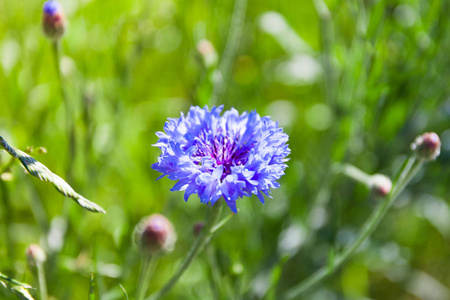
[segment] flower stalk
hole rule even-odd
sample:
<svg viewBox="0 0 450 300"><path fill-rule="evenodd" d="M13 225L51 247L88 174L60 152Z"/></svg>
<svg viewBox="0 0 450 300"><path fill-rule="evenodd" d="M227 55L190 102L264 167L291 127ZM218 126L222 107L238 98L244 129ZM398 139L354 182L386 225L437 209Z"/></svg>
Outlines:
<svg viewBox="0 0 450 300"><path fill-rule="evenodd" d="M404 165L396 181L392 190L373 212L363 225L356 239L343 250L342 253L338 254L332 262L317 271L305 280L296 285L287 291L281 299L295 299L320 283L335 272L339 268L348 261L360 246L375 230L389 209L393 204L399 195L415 175L416 175L423 163L422 159L417 160L412 155Z"/></svg>
<svg viewBox="0 0 450 300"><path fill-rule="evenodd" d="M209 210L206 219L205 224L199 236L195 242L186 256L178 269L172 277L167 283L155 296L152 296L148 299L155 300L160 299L173 288L183 274L187 269L199 252L204 248L206 244L211 238L213 234L213 229L217 222L219 218L222 207L222 201L217 201Z"/></svg>
<svg viewBox="0 0 450 300"><path fill-rule="evenodd" d="M144 299L144 298L149 286L151 276L152 276L156 263L156 257L152 259L152 255L143 255L142 258L141 262L141 266L138 285L136 297L136 300L140 300Z"/></svg>
<svg viewBox="0 0 450 300"><path fill-rule="evenodd" d="M75 155L75 131L74 127L72 114L72 110L66 91L61 72L60 60L61 54L59 40L56 40L52 42L53 44L53 55L55 63L56 71L60 88L61 96L63 100L65 108L65 115L66 123L65 125L66 129L66 133L68 140L68 149L69 155L67 165L67 172L66 177L69 182L73 182L72 178L73 170Z"/></svg>
<svg viewBox="0 0 450 300"><path fill-rule="evenodd" d="M42 263L40 263L36 265L37 271L39 288L40 298L42 300L47 300L48 298L47 287L45 273L44 267Z"/></svg>

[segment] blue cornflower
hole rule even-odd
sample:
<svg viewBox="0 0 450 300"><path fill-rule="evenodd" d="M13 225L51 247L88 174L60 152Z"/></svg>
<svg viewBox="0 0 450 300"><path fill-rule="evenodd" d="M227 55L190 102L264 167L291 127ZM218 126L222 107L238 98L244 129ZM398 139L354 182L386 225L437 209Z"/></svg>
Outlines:
<svg viewBox="0 0 450 300"><path fill-rule="evenodd" d="M43 6L42 23L43 30L46 36L55 41L59 40L63 35L65 31L66 27L66 21L63 9L60 3L54 0L46 1Z"/></svg>
<svg viewBox="0 0 450 300"><path fill-rule="evenodd" d="M62 9L61 5L58 1L52 0L45 2L43 6L43 13L51 16L58 12L58 11Z"/></svg>
<svg viewBox="0 0 450 300"><path fill-rule="evenodd" d="M198 194L201 202L213 204L222 197L233 212L237 214L236 200L245 196L257 195L264 204L264 194L270 197L270 189L281 186L276 181L284 174L287 158L290 152L287 142L289 136L269 117L261 117L254 111L249 113L245 112L240 115L237 110L233 108L220 116L224 106L203 109L193 105L186 116L182 113L180 118L169 118L164 127L164 132L156 132L159 139L154 146L159 147L162 153L152 168L164 174L160 178L166 176L172 180L178 180L171 190L176 191L185 191L184 198L186 202L192 194Z"/></svg>

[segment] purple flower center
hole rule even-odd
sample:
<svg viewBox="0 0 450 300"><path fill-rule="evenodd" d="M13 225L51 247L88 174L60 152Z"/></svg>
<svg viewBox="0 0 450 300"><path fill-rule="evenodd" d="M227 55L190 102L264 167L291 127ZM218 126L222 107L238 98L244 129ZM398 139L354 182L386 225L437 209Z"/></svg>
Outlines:
<svg viewBox="0 0 450 300"><path fill-rule="evenodd" d="M222 180L229 174L231 174L231 167L245 164L248 158L248 151L247 147L238 147L240 134L238 133L233 134L228 132L224 133L220 128L216 133L217 134L207 136L203 131L195 142L198 150L194 153L193 157L197 159L197 164L202 164L204 158L212 161L212 167L223 165L223 173L220 180Z"/></svg>

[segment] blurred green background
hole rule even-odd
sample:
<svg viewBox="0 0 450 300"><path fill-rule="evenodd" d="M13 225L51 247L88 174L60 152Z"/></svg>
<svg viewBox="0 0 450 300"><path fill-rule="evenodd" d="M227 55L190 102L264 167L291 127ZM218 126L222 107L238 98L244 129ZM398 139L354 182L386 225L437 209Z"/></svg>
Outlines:
<svg viewBox="0 0 450 300"><path fill-rule="evenodd" d="M236 25L229 40L229 31L235 2L219 0L153 0L143 1L61 0L68 22L67 32L61 41L61 71L75 121L76 153L70 184L83 195L106 209L106 216L87 212L56 192L52 186L29 176L17 164L12 168L13 180L0 179L0 271L35 286L36 279L26 266L25 249L30 243L38 243L51 255L46 266L49 293L53 299L88 299L90 273L95 273L100 299L124 299L119 283L133 296L137 284L140 256L132 241L133 229L140 219L153 213L162 213L172 221L178 235L175 251L160 258L149 291L157 291L169 278L194 241L192 226L205 218L206 207L194 196L185 204L181 192L169 192L174 183L167 179L156 181L159 174L149 167L158 157L155 132L162 130L166 117L177 117L192 105L205 105L213 92L217 103L243 111L256 109L260 115L270 115L281 124L290 136L291 160L280 187L263 206L256 197L238 200L239 213L216 235L211 251L230 299L276 299L279 294L327 263L330 252L342 250L354 237L379 200L365 187L331 171L335 162L350 163L370 174L383 173L392 178L410 151L409 146L416 136L426 131L435 131L442 139L442 155L423 169L401 196L370 239L344 268L301 299L450 299L450 71L450 4L449 0L370 1L340 1L248 0L237 0ZM67 178L68 142L65 127L65 112L50 42L42 33L40 21L43 1L3 0L0 4L0 135L17 148L24 150L28 146L45 147L49 153L32 155L62 177ZM202 252L166 299L213 299L208 258ZM197 50L198 41L208 39L218 51L219 67L205 67ZM5 289L0 289L0 299L16 299ZM6 164L10 158L2 151L0 164Z"/></svg>

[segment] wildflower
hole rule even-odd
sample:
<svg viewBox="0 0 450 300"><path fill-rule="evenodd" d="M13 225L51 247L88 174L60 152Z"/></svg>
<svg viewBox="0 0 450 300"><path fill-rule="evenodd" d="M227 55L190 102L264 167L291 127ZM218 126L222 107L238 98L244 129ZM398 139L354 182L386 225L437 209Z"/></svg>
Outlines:
<svg viewBox="0 0 450 300"><path fill-rule="evenodd" d="M213 107L210 111L206 105L205 108L192 107L186 116L182 113L180 118L169 119L164 126L165 132L158 132L159 141L154 146L160 147L162 153L152 168L164 174L160 178L166 176L172 180L178 180L171 190L176 191L185 191L184 198L185 202L193 194L198 194L201 202L213 204L222 197L232 212L237 213L236 200L245 196L257 195L263 204L265 195L269 196L270 190L280 186L277 180L283 175L286 167L287 155L291 152L287 145L288 135L269 117L261 117L254 111L249 113L245 112L240 115L234 108L221 114L223 106Z"/></svg>
<svg viewBox="0 0 450 300"><path fill-rule="evenodd" d="M411 144L411 148L416 154L420 158L426 160L434 160L440 155L440 151L441 143L438 135L433 132L428 132L430 133L425 133L417 137L416 137L415 141Z"/></svg>
<svg viewBox="0 0 450 300"><path fill-rule="evenodd" d="M57 1L51 0L44 3L43 7L43 11L42 24L43 30L46 36L55 41L62 37L65 31L66 25L66 21L64 13L61 4Z"/></svg>
<svg viewBox="0 0 450 300"><path fill-rule="evenodd" d="M154 214L150 216L145 218L136 226L134 238L135 242L140 249L143 253L152 254L161 251L172 251L174 247L177 237L173 227L171 223L168 219L163 216L159 214Z"/></svg>
<svg viewBox="0 0 450 300"><path fill-rule="evenodd" d="M35 266L42 265L46 260L46 255L44 251L39 245L35 244L31 244L26 250L26 256L28 264L32 267L37 267Z"/></svg>

